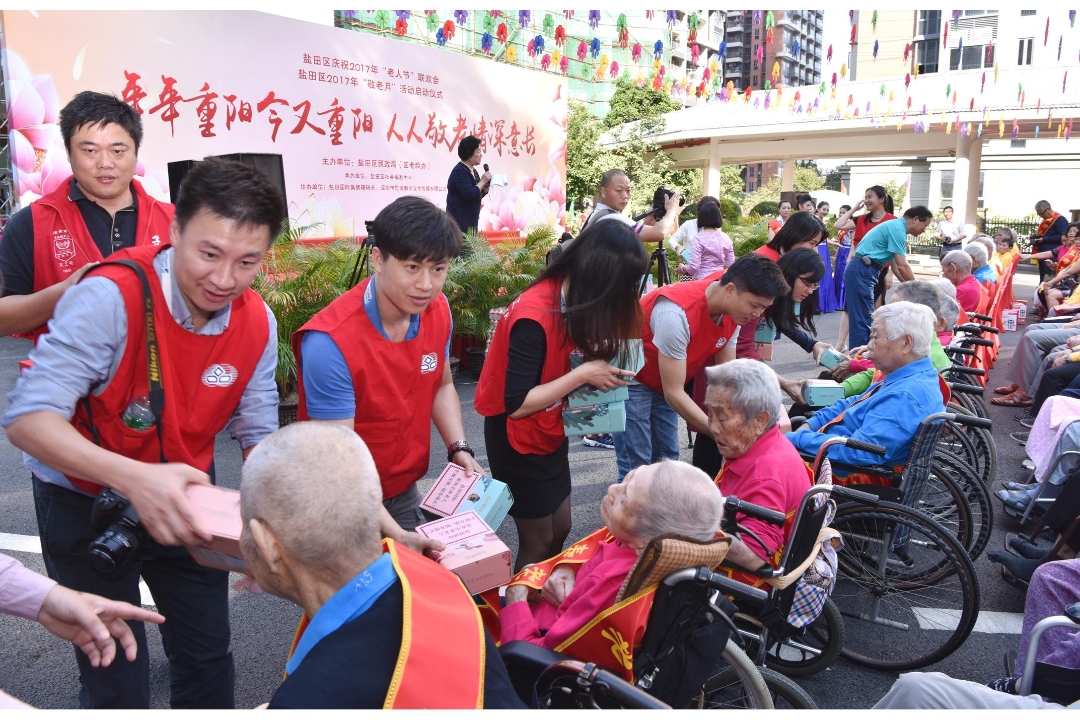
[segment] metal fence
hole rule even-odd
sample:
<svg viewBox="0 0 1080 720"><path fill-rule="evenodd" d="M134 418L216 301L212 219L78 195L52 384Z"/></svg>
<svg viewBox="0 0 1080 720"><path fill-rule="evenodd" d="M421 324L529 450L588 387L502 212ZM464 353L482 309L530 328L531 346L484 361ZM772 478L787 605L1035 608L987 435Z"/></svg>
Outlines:
<svg viewBox="0 0 1080 720"><path fill-rule="evenodd" d="M1033 215L1023 218L1007 218L1001 217L977 218L975 223L978 231L993 237L997 230L1004 227L1012 228L1016 233L1018 245L1023 253L1031 253L1030 236L1036 231L1040 223L1039 217ZM918 237L909 236L908 243L910 252L922 254L936 254L941 242L933 238L936 233L936 220Z"/></svg>

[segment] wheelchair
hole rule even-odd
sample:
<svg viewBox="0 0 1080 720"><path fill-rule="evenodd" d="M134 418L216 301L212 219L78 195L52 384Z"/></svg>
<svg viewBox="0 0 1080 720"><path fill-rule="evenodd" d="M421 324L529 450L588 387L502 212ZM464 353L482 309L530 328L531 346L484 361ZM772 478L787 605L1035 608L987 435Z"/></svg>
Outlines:
<svg viewBox="0 0 1080 720"><path fill-rule="evenodd" d="M841 656L859 665L890 671L913 670L941 660L962 644L973 629L979 610L979 584L971 557L962 541L971 539L971 524L966 503L947 474L932 473L933 449L944 420L954 416L940 412L925 419L916 436L908 463L902 474L884 467L861 467L832 462L833 468L882 476L892 480L894 487L869 485L835 486L831 495L841 501L831 525L843 536L844 548L838 553L839 569L832 600L844 618L844 638ZM885 450L854 446L881 455ZM936 476L941 489L927 481Z"/></svg>
<svg viewBox="0 0 1080 720"><path fill-rule="evenodd" d="M1037 653L1041 638L1047 630L1057 627L1080 627L1080 602L1066 606L1064 615L1044 618L1032 628L1025 657L1025 663L1017 690L1017 694L1023 696L1037 694L1059 704L1067 706L1080 700L1080 670L1064 668L1037 661ZM1013 674L1011 668L1006 668L1009 675Z"/></svg>

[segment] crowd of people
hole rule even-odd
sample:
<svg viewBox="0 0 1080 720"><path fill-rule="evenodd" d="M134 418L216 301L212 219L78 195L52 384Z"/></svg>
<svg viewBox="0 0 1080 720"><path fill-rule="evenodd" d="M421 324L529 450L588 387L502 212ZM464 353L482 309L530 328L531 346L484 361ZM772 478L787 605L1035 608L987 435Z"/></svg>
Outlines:
<svg viewBox="0 0 1080 720"><path fill-rule="evenodd" d="M442 285L491 175L476 172L483 150L477 137L462 140L446 211L419 197L401 197L374 218L373 274L318 313L291 338L299 375L299 423L277 428L277 318L250 287L287 214L280 192L256 169L230 161L206 159L185 175L172 206L149 198L132 179L142 131L138 113L113 96L83 91L60 111L60 126L74 173L69 182L11 218L0 244L0 332L29 334L36 341L0 421L29 468L47 579L0 557L0 609L34 620L76 645L83 708L147 708L150 683L144 622L159 623L170 666L170 706L177 708L232 708L235 673L230 645L228 572L197 564L187 549L212 539L193 512L186 488L215 482L215 436L228 429L237 439L244 461L240 483L241 549L254 584L300 607L300 627L269 708L524 708L495 645L521 639L610 666L610 656L589 657L592 620L610 610L646 546L670 535L705 544L716 539L728 495L783 514L782 527L740 514L743 531L728 532L727 560L746 571L776 569L792 535L795 512L813 481L806 463L830 436L841 435L885 447L884 458L847 446L833 452L839 484L875 482L858 468L904 465L921 422L948 402L939 371L950 363L943 350L963 312L974 312L1016 251L1016 233L967 240L947 216L941 224L943 281L916 280L906 259L906 236L923 234L934 214L917 205L895 218L891 197L877 185L852 207L840 206L835 241L827 230L828 205L805 197L783 202L763 247L736 259L715 197L697 203L697 219L674 231L681 198L675 193L641 223L625 216L632 185L623 170L605 172L595 207L580 232L509 306L495 331L472 402L484 425L485 468L466 436L462 405L449 368L451 313ZM434 561L445 546L416 532L423 520L418 485L430 464L432 426L446 447L446 460L508 484L518 542L514 577L486 623L461 581ZM569 441L563 429L564 398L582 385L627 389L625 432L615 433L613 481L599 505L603 529L574 544L573 563L563 553L572 529ZM1077 395L1078 321L1029 327L1001 393L1013 405L1033 405L1033 423L1052 394ZM818 362L831 350L845 397L828 407L809 406L804 383L777 376L760 353L780 335L790 338ZM107 569L88 556L106 498L127 520L139 542ZM1033 566L1025 579L1048 584L1033 616L1046 611L1077 586L1044 566L1061 553L1035 537L1010 540ZM648 261L645 243L671 240L686 279L638 296ZM815 317L832 305L846 308L846 337L835 344L816 339ZM1076 238L1044 202L1040 254ZM698 435L692 464L679 461L679 417ZM1049 492L1027 485L1008 490L1006 501L1019 509ZM883 702L910 703L911 689L948 679L904 680ZM610 363L640 341L645 363L636 373ZM1046 288L1063 287L1073 260L1063 253ZM808 417L795 428L781 400L785 392ZM140 575L161 614L138 608ZM57 234L71 238L74 256L51 252ZM646 614L623 615L632 637L639 637ZM1005 678L994 693L1016 693L1016 678ZM540 586L524 582L529 569L545 574ZM760 581L736 569L727 573L752 585Z"/></svg>

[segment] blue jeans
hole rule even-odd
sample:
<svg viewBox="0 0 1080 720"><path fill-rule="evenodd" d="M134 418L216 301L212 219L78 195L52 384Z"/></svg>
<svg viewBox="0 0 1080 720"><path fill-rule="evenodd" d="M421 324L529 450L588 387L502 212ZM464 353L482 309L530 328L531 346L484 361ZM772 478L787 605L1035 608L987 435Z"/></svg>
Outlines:
<svg viewBox="0 0 1080 720"><path fill-rule="evenodd" d="M633 468L657 462L664 458L679 459L678 415L667 403L663 395L654 392L643 384L631 383L628 387L629 398L626 402L626 431L612 434L616 453L619 483Z"/></svg>
<svg viewBox="0 0 1080 720"><path fill-rule="evenodd" d="M874 288L880 273L880 266L865 263L860 256L854 254L846 267L844 276L845 292L845 308L849 317L849 348L856 348L868 344L874 308Z"/></svg>

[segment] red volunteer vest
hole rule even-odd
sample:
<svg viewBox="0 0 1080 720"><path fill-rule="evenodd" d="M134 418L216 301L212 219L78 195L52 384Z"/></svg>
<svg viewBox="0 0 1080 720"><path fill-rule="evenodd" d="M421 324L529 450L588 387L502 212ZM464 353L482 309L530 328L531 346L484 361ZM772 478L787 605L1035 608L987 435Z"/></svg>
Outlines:
<svg viewBox="0 0 1080 720"><path fill-rule="evenodd" d="M730 317L725 315L718 326L710 316L705 294L708 285L722 277L723 271L718 271L703 280L668 285L646 295L641 301L645 320L642 328L645 365L636 376L636 380L657 393L663 394L658 364L658 352L653 342L653 333L650 325L653 308L659 297L665 297L674 302L685 311L689 325L690 341L687 350L685 384L700 370L711 356L723 349L738 327Z"/></svg>
<svg viewBox="0 0 1080 720"><path fill-rule="evenodd" d="M353 382L355 402L354 429L370 449L380 476L384 499L400 495L428 471L433 401L443 379L445 350L451 331L451 316L445 296L436 297L420 315L419 333L415 339L398 342L388 341L372 323L364 308L364 295L371 281L370 277L331 303L293 335L292 344L298 367L299 420L309 420L302 370L301 343L305 331L322 331L331 337L343 355Z"/></svg>
<svg viewBox="0 0 1080 720"><path fill-rule="evenodd" d="M250 288L233 302L228 328L221 335L199 335L182 328L172 317L153 266L154 257L169 246L124 249L110 256L112 260L126 259L138 263L145 271L154 300L154 323L159 349L159 363L165 399L162 427L165 458L170 462L185 463L205 472L213 462L215 436L230 420L268 342L269 325L263 300ZM160 448L157 429L137 430L129 427L120 419L133 398L149 392L143 289L134 270L118 265L106 264L87 273L107 277L119 286L127 310L127 338L117 371L102 395L89 394L77 407L71 422L84 437L94 441L91 422L97 431L100 446L118 454L147 463L160 463ZM69 476L71 483L88 493L97 494L102 486Z"/></svg>
<svg viewBox="0 0 1080 720"><path fill-rule="evenodd" d="M506 412L504 399L509 342L512 326L521 319L535 320L543 328L546 339L546 351L540 384L546 384L570 372L569 357L574 348L566 333L560 310L560 281L551 278L527 289L509 305L506 313L498 325L474 395L474 408L482 416L493 417ZM518 419L507 417L507 433L510 444L519 453L526 454L547 455L555 451L566 439L562 423L562 411L565 405L564 398L549 407Z"/></svg>
<svg viewBox="0 0 1080 720"><path fill-rule="evenodd" d="M401 648L383 709L483 709L486 640L479 610L458 578L439 564L387 539L383 540L384 550L389 553L403 590L403 620ZM310 621L305 614L299 624L289 653L291 657Z"/></svg>
<svg viewBox="0 0 1080 720"><path fill-rule="evenodd" d="M880 220L876 222L872 222L870 218L870 213L865 213L859 216L855 220L855 226L852 249L854 250L863 237L873 228L888 220L896 219L893 214L886 212Z"/></svg>
<svg viewBox="0 0 1080 720"><path fill-rule="evenodd" d="M98 247L90 235L76 203L68 199L71 184L68 179L54 191L31 204L34 233L34 293L66 280L75 271L90 262L100 262L104 259ZM169 228L175 211L171 204L159 202L146 194L139 182L132 182L131 186L137 202L136 246L150 245L161 246L169 244ZM36 342L37 338L48 330L44 325L25 335Z"/></svg>

